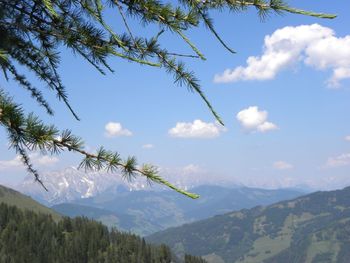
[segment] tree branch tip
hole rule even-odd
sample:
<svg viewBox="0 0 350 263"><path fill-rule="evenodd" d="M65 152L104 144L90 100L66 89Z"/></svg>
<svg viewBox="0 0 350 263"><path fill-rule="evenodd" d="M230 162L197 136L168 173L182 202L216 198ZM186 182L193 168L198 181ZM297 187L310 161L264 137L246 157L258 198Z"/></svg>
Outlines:
<svg viewBox="0 0 350 263"><path fill-rule="evenodd" d="M199 199L200 197L200 195L193 193L188 193L188 195L187 196L193 199Z"/></svg>

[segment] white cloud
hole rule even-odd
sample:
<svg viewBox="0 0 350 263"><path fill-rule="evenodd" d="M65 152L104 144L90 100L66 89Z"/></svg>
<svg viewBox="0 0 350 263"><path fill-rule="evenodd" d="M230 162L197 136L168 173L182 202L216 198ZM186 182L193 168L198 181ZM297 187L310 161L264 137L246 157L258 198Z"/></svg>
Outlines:
<svg viewBox="0 0 350 263"><path fill-rule="evenodd" d="M214 78L214 82L221 83L233 82L243 80L266 80L273 79L282 70L298 62L302 62L307 65L318 70L324 70L328 69L332 70L332 75L328 81L329 86L334 87L338 87L341 80L350 78L350 35L343 37L336 37L335 33L332 29L316 24L304 25L294 27L290 26L276 30L272 35L265 35L263 53L261 56L250 56L247 60L247 65L225 70L222 74L216 74Z"/></svg>
<svg viewBox="0 0 350 263"><path fill-rule="evenodd" d="M168 131L168 134L173 137L186 138L211 138L218 137L221 133L222 132L226 131L226 128L217 123L207 123L197 119L198 120L194 120L192 123L180 122L176 123L176 126L172 128Z"/></svg>
<svg viewBox="0 0 350 263"><path fill-rule="evenodd" d="M335 157L331 157L327 159L326 166L329 167L337 167L350 165L350 153L346 153Z"/></svg>
<svg viewBox="0 0 350 263"><path fill-rule="evenodd" d="M46 156L39 156L33 159L35 160L32 160L40 165L45 166L49 166L54 164L58 162L60 160L56 157L50 156L44 155Z"/></svg>
<svg viewBox="0 0 350 263"><path fill-rule="evenodd" d="M23 166L21 162L21 160L19 156L16 156L16 157L10 160L0 160L0 170L14 169L18 168L22 168Z"/></svg>
<svg viewBox="0 0 350 263"><path fill-rule="evenodd" d="M267 121L268 116L268 112L266 111L259 111L258 107L256 106L251 106L239 112L236 116L237 120L239 121L243 128L250 131L254 131L265 132L277 129L279 128L273 123Z"/></svg>
<svg viewBox="0 0 350 263"><path fill-rule="evenodd" d="M152 144L146 144L142 145L142 148L145 149L150 149L154 148L154 145Z"/></svg>
<svg viewBox="0 0 350 263"><path fill-rule="evenodd" d="M263 123L256 128L261 132L266 132L272 130L278 129L278 127L273 123L269 122L265 122Z"/></svg>
<svg viewBox="0 0 350 263"><path fill-rule="evenodd" d="M50 166L57 163L59 160L58 158L53 156L41 155L37 153L34 153L30 155L29 156L34 165L45 166ZM0 170L13 170L25 168L21 160L20 156L16 156L16 157L10 160L0 160Z"/></svg>
<svg viewBox="0 0 350 263"><path fill-rule="evenodd" d="M132 132L127 129L123 128L121 124L117 122L108 122L105 126L105 133L107 137L127 136L132 136Z"/></svg>
<svg viewBox="0 0 350 263"><path fill-rule="evenodd" d="M349 135L345 137L345 139L346 141L350 141L350 135Z"/></svg>
<svg viewBox="0 0 350 263"><path fill-rule="evenodd" d="M273 168L279 170L288 170L293 169L293 165L287 162L283 161L277 161L273 163Z"/></svg>

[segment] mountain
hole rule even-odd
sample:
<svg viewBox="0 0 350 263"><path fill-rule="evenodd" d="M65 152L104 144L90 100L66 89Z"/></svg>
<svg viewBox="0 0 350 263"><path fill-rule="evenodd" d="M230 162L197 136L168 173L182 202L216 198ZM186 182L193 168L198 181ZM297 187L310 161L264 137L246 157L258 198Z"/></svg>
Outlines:
<svg viewBox="0 0 350 263"><path fill-rule="evenodd" d="M179 255L189 251L194 255L203 256L208 262L217 263L229 262L240 263L287 263L291 262L296 263L349 262L350 254L350 187L341 190L326 192L318 192L287 201L283 201L266 207L259 206L251 209L246 209L217 216L208 219L159 232L147 237L148 241L155 243L164 243L168 245Z"/></svg>
<svg viewBox="0 0 350 263"><path fill-rule="evenodd" d="M41 173L41 179L50 191L43 191L42 187L33 180L32 176L28 176L15 188L18 190L33 197L33 198L46 205L52 205L70 202L76 199L93 197L107 191L111 188L114 189L118 186L129 189L127 191L142 190L160 190L169 189L164 186L156 184L150 187L146 179L142 177L137 177L130 181L124 180L122 175L117 173L86 172L74 167L70 167L59 171ZM168 180L174 183L178 188L187 189L192 188L201 184L209 184L218 183L224 185L234 185L234 182L228 182L217 176L205 176L199 172L197 167L189 165L181 169L160 169L160 173Z"/></svg>
<svg viewBox="0 0 350 263"><path fill-rule="evenodd" d="M195 221L234 210L253 207L257 205L267 205L282 200L293 198L302 194L298 191L285 189L281 190L268 190L249 188L228 188L219 186L207 185L194 188L190 190L201 195L199 199L193 200L172 191L132 191L122 186L111 188L102 193L90 198L83 198L75 200L70 204L61 204L52 208L58 212L68 216L84 215L100 221L109 226L116 226L121 229L142 235L147 235L171 227Z"/></svg>
<svg viewBox="0 0 350 263"><path fill-rule="evenodd" d="M77 199L91 197L103 192L110 187L114 185L126 185L126 181L122 180L121 175L100 173L95 172L91 173L86 173L73 167L69 167L61 171L42 173L41 178L48 190L49 191L44 191L40 185L33 180L31 176L27 176L17 188L21 192L29 195L40 202L46 205L52 205L71 201ZM139 181L129 184L130 189L138 189L142 187Z"/></svg>
<svg viewBox="0 0 350 263"><path fill-rule="evenodd" d="M24 210L28 210L40 213L51 215L53 219L57 221L60 220L61 216L59 214L52 210L42 205L35 201L30 197L22 194L12 189L0 185L0 203L3 203L9 205L16 206L21 209Z"/></svg>

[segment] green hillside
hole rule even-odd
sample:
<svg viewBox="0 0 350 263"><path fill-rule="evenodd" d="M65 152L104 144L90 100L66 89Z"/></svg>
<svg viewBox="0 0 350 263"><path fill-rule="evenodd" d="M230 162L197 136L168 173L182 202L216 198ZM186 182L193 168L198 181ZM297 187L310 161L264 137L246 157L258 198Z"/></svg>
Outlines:
<svg viewBox="0 0 350 263"><path fill-rule="evenodd" d="M350 254L350 187L341 190L326 192L318 192L288 201L281 202L265 207L257 207L234 212L159 232L146 238L153 243L164 243L168 245L179 255L191 251L192 254L204 256L208 262L217 263L223 262L246 263L290 263L349 262Z"/></svg>
<svg viewBox="0 0 350 263"><path fill-rule="evenodd" d="M1 185L0 186L0 203L6 203L4 204L15 206L21 209L31 210L32 211L51 215L54 220L56 221L61 219L61 216L57 213L49 208L46 207L33 200L31 197L24 195L14 190Z"/></svg>

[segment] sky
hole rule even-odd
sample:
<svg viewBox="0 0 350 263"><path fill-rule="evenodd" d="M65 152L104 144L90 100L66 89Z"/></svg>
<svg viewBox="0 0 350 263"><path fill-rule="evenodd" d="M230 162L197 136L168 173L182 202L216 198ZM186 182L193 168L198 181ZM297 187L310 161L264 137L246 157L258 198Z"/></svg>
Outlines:
<svg viewBox="0 0 350 263"><path fill-rule="evenodd" d="M207 60L186 59L187 66L193 70L201 81L202 89L226 125L220 126L197 94L188 92L187 88L174 85L172 76L161 69L138 65L114 58L109 61L115 70L114 74L101 75L84 60L63 49L60 73L67 89L71 103L81 118L80 122L76 121L62 103L56 101L54 94L46 93L55 110L55 117L47 116L25 92L11 82L2 82L5 89L21 103L48 123L55 123L61 129L69 129L84 139L88 150L93 151L102 145L106 148L117 151L123 156L135 155L140 163L152 163L167 171L189 170L200 179L216 178L252 186L270 188L308 186L317 189L329 189L340 188L350 185L350 72L350 2L337 0L303 1L289 1L292 6L315 11L338 14L337 19L329 20L289 14L281 16L272 15L263 22L258 17L255 9L242 13L212 13L216 27L222 38L238 53L230 54L204 27L188 32L189 37L205 55ZM0 183L14 185L20 182L26 175L14 151L8 149L5 132L0 129ZM43 156L33 152L32 159L41 172L62 169L79 164L80 156L68 153L58 156ZM170 50L189 53L188 47L173 34L169 34L161 40ZM148 34L146 29L141 31L136 21L130 21L134 31Z"/></svg>

